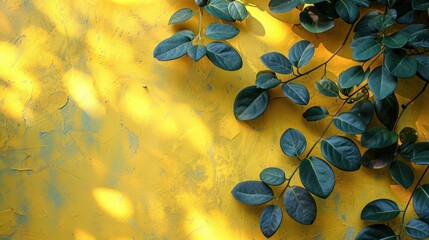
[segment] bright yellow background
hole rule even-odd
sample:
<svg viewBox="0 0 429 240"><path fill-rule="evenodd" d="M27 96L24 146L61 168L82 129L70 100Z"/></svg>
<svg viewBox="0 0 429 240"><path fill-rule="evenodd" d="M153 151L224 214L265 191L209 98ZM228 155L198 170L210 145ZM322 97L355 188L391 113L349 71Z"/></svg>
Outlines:
<svg viewBox="0 0 429 240"><path fill-rule="evenodd" d="M259 217L262 207L248 207L234 200L230 192L239 181L258 179L260 170L270 166L282 167L288 176L299 162L282 154L279 145L280 135L291 126L307 134L309 146L315 141L327 122L307 123L300 116L306 108L292 104L285 98L274 98L267 112L260 119L246 123L235 121L232 110L234 99L239 90L254 83L255 73L264 68L258 57L266 52L279 51L285 54L292 44L304 38L310 39L317 47L312 67L330 56L345 35L346 25L328 34L313 35L291 25L297 21L296 13L273 15L267 10L268 1L248 1L251 15L245 22L235 24L243 31L230 42L243 56L244 68L236 72L226 72L215 67L205 58L196 64L187 57L168 62L158 62L151 55L156 44L181 29L197 30L198 18L177 26L168 26L167 22L173 12L183 7L196 8L193 1L115 0L1 0L0 5L0 187L0 239L77 239L81 240L106 239L264 239L259 229ZM303 226L294 222L286 214L280 230L272 239L352 239L365 224L360 219L360 211L366 203L380 197L393 198L403 207L409 193L392 184L387 170L372 171L364 168L357 172L347 173L336 170L337 184L331 196L325 200L316 198L318 215L313 226ZM412 106L405 116L401 126L412 126L428 133L427 112ZM312 84L323 74L319 71L299 81L310 87L313 99L310 105L327 104L333 113L339 102L319 96ZM328 69L328 76L334 79L350 62L350 50L344 49ZM412 96L418 88L408 88L401 92L401 102ZM204 26L214 20L205 13ZM317 147L314 155L321 156ZM301 184L296 177L293 184ZM339 133L333 128L330 134Z"/></svg>

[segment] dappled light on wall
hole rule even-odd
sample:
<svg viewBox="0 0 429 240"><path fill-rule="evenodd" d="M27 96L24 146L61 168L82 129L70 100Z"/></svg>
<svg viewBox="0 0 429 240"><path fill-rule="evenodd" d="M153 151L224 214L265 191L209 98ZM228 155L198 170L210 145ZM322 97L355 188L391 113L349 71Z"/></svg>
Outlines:
<svg viewBox="0 0 429 240"><path fill-rule="evenodd" d="M134 209L130 199L124 194L114 189L98 187L93 190L93 196L99 207L108 214L113 217L120 221L127 221L132 217L134 213Z"/></svg>

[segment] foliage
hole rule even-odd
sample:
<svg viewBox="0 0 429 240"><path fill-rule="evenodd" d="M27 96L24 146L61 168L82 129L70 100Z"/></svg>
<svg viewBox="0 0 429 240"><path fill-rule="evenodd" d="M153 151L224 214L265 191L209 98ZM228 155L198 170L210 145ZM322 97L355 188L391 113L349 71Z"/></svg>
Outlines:
<svg viewBox="0 0 429 240"><path fill-rule="evenodd" d="M285 97L295 104L306 106L310 103L310 92L304 84L298 82L301 78L322 68L326 71L314 83L318 94L341 102L332 115L325 106L309 106L302 115L306 121L317 121L328 118L326 127L316 142L307 151L307 139L298 129L288 128L280 138L280 148L286 156L296 158L300 164L287 176L282 169L272 167L262 170L258 181L246 181L236 184L231 193L241 203L252 205L268 204L261 213L260 227L263 234L268 238L275 234L284 219L279 203L283 199L283 206L289 217L302 224L312 224L317 217L317 206L314 197L327 198L334 190L336 181L334 168L344 171L356 171L362 166L373 169L388 168L392 179L406 189L414 185L412 195L403 210L392 200L383 198L372 201L362 209L361 220L377 223L366 227L357 235L355 239L396 239L404 233L416 239L429 237L429 184L423 184L422 180L429 168L429 142L417 142L418 132L409 126L397 131L398 123L407 107L422 95L429 82L429 27L421 22L428 21L429 2L422 0L270 0L269 9L274 13L282 13L297 9L301 11L299 15L301 25L311 33L326 32L333 28L338 18L348 24L350 28L337 50L324 62L309 70L303 70L311 61L316 51L315 46L307 40L301 40L290 48L288 54L269 52L262 55L260 59L267 69L258 71L254 85L246 87L237 94L234 104L234 115L238 121L248 121L260 117L270 105L270 90L280 87ZM195 62L206 56L215 65L225 70L236 70L242 67L241 57L235 49L223 42L211 42L206 45L202 44L203 35L201 26L203 10L225 22L241 21L246 18L247 12L242 2L230 0L220 0L202 1L196 0L200 17L199 31L197 36L189 30L181 31L161 42L154 50L154 56L159 60L172 60L188 54ZM327 78L326 69L329 63L345 46L351 47L355 64L342 71L336 80ZM210 23L205 30L205 36L214 40L223 41L234 37L240 32L237 27L223 23ZM396 94L398 81L424 81L424 87L409 101L403 104L401 111ZM181 23L191 18L195 12L188 9L180 9L172 15L169 24ZM402 221L398 233L384 223L402 214ZM417 217L405 223L405 215L411 200ZM428 165L416 182L413 165ZM342 134L325 136L333 125ZM313 150L319 145L323 158L312 155ZM291 181L297 172L302 186ZM281 193L276 193L272 186L284 185ZM351 43L347 45L350 36L353 36ZM366 148L362 155L360 149Z"/></svg>

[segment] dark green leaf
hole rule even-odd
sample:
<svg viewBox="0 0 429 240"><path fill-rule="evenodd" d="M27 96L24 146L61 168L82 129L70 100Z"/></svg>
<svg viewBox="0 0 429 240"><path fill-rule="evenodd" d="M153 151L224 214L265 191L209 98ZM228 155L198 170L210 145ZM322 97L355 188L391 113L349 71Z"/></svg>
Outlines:
<svg viewBox="0 0 429 240"><path fill-rule="evenodd" d="M385 67L379 66L378 65L371 73L368 79L368 85L371 90L375 96L376 99L383 99L387 97L392 94L395 90L397 86L397 78L390 73Z"/></svg>
<svg viewBox="0 0 429 240"><path fill-rule="evenodd" d="M407 43L408 39L408 37L406 33L402 32L399 31L389 36L385 36L382 40L382 42L385 46L393 49L402 47Z"/></svg>
<svg viewBox="0 0 429 240"><path fill-rule="evenodd" d="M366 39L363 39L359 41L357 45L352 48L353 52L352 51L352 56L355 60L360 61L366 61L372 58L378 54L381 50L381 44L375 39L370 38Z"/></svg>
<svg viewBox="0 0 429 240"><path fill-rule="evenodd" d="M413 200L413 206L416 213L421 219L425 221L429 221L429 184L424 184L416 189L414 193Z"/></svg>
<svg viewBox="0 0 429 240"><path fill-rule="evenodd" d="M218 42L212 42L208 44L207 43L206 49L207 47L207 55L211 62L218 67L225 70L230 71L234 71L240 69L242 66L242 60L240 56L236 50L230 46L224 43Z"/></svg>
<svg viewBox="0 0 429 240"><path fill-rule="evenodd" d="M417 239L424 239L429 238L429 224L419 219L411 219L407 224L405 227L406 234L411 237Z"/></svg>
<svg viewBox="0 0 429 240"><path fill-rule="evenodd" d="M250 86L240 91L236 97L234 104L234 114L237 119L243 121L251 120L256 118L263 114L268 106L269 100L269 95L267 91L260 89L255 86Z"/></svg>
<svg viewBox="0 0 429 240"><path fill-rule="evenodd" d="M414 128L408 127L404 127L400 132L399 136L402 143L413 143L417 141L418 137L418 133Z"/></svg>
<svg viewBox="0 0 429 240"><path fill-rule="evenodd" d="M370 0L352 0L358 5L364 7L369 8L371 4Z"/></svg>
<svg viewBox="0 0 429 240"><path fill-rule="evenodd" d="M384 61L385 65L390 72L395 76L401 78L409 78L415 76L417 72L417 61L415 57L413 56L407 55L405 51L401 50L387 50L385 54Z"/></svg>
<svg viewBox="0 0 429 240"><path fill-rule="evenodd" d="M393 3L397 1L395 0L377 0L377 2L379 2L385 5L389 6L393 4Z"/></svg>
<svg viewBox="0 0 429 240"><path fill-rule="evenodd" d="M333 1L322 1L313 5L317 8L317 9L321 11L321 13L331 19L335 19L339 18L339 16L337 12L336 13L335 4L337 2Z"/></svg>
<svg viewBox="0 0 429 240"><path fill-rule="evenodd" d="M303 113L303 117L308 121L315 121L320 120L330 115L329 114L328 110L325 107L321 106L313 106L308 109Z"/></svg>
<svg viewBox="0 0 429 240"><path fill-rule="evenodd" d="M207 50L205 46L203 45L194 45L190 47L189 47L187 51L188 54L193 60L198 61L205 56L206 56L207 52Z"/></svg>
<svg viewBox="0 0 429 240"><path fill-rule="evenodd" d="M343 95L348 96L353 92L354 87L349 87L351 88L339 88L339 90Z"/></svg>
<svg viewBox="0 0 429 240"><path fill-rule="evenodd" d="M414 33L413 36L412 42L411 42L414 47L421 48L429 48L429 29L426 29L422 31L417 33Z"/></svg>
<svg viewBox="0 0 429 240"><path fill-rule="evenodd" d="M264 72L261 72L257 74L256 81L256 86L259 88L266 89L270 89L275 87L279 85L281 82L276 76L274 72L268 71Z"/></svg>
<svg viewBox="0 0 429 240"><path fill-rule="evenodd" d="M355 66L351 67L344 71L340 73L338 83L340 88L349 88L358 85L364 81L366 76L366 74L361 65L357 65L359 66Z"/></svg>
<svg viewBox="0 0 429 240"><path fill-rule="evenodd" d="M304 9L300 14L300 21L303 27L310 32L315 33L321 33L326 31L330 29L334 26L334 20L330 19L314 6L309 6Z"/></svg>
<svg viewBox="0 0 429 240"><path fill-rule="evenodd" d="M232 193L235 198L239 201L246 204L251 205L258 205L263 204L273 199L274 195L272 189L264 183L259 181L246 181L238 184L233 188Z"/></svg>
<svg viewBox="0 0 429 240"><path fill-rule="evenodd" d="M367 125L366 124L363 119L356 114L351 112L344 112L335 117L333 122L336 128L341 131L345 133L352 134L361 134L366 132Z"/></svg>
<svg viewBox="0 0 429 240"><path fill-rule="evenodd" d="M212 23L207 26L206 31L205 33L207 37L217 40L225 40L230 39L234 37L239 33L239 29L237 27L227 24L216 23Z"/></svg>
<svg viewBox="0 0 429 240"><path fill-rule="evenodd" d="M310 99L310 96L308 91L306 87L300 84L299 84L291 82L282 85L282 90L285 96L286 96L295 103L299 104L300 105L307 105Z"/></svg>
<svg viewBox="0 0 429 240"><path fill-rule="evenodd" d="M169 23L167 24L174 24L181 23L186 21L192 17L194 13L191 9L187 8L183 8L181 9L180 9L173 14L169 20Z"/></svg>
<svg viewBox="0 0 429 240"><path fill-rule="evenodd" d="M392 94L385 98L380 100L375 100L374 105L376 114L381 123L385 125L388 129L392 129L395 123L399 113L399 105L396 97L394 93L392 93Z"/></svg>
<svg viewBox="0 0 429 240"><path fill-rule="evenodd" d="M284 206L286 211L291 218L300 223L305 225L309 225L313 223L316 217L317 213L317 207L315 201L311 195L309 194L307 190L301 187L297 186L293 186L288 189L284 195Z"/></svg>
<svg viewBox="0 0 429 240"><path fill-rule="evenodd" d="M374 222L382 222L390 220L394 218L399 215L400 211L399 207L394 201L387 199L377 199L367 204L362 210L361 215L361 219L364 220Z"/></svg>
<svg viewBox="0 0 429 240"><path fill-rule="evenodd" d="M248 15L248 13L243 3L236 1L232 1L234 2L230 2L228 6L228 11L231 17L236 20L243 21Z"/></svg>
<svg viewBox="0 0 429 240"><path fill-rule="evenodd" d="M300 155L305 151L307 144L305 136L299 131L295 129L291 128L288 128L282 135L280 141L280 145L282 150L287 156L296 157Z"/></svg>
<svg viewBox="0 0 429 240"><path fill-rule="evenodd" d="M413 151L413 156L411 160L412 161L418 164L423 165L428 165L429 163L429 150L417 152Z"/></svg>
<svg viewBox="0 0 429 240"><path fill-rule="evenodd" d="M181 57L187 53L187 50L192 44L191 40L187 37L180 35L175 35L162 41L158 44L154 50L153 54L156 59L162 61L173 60L178 58Z"/></svg>
<svg viewBox="0 0 429 240"><path fill-rule="evenodd" d="M385 148L377 149L369 149L365 151L362 157L361 161L363 166L364 166L371 169L381 169L386 167L390 165L394 160L394 156L396 149L397 144L392 144L394 145Z"/></svg>
<svg viewBox="0 0 429 240"><path fill-rule="evenodd" d="M276 186L283 184L285 181L286 180L284 171L278 168L272 167L271 167L263 170L260 174L260 179L265 183L269 185Z"/></svg>
<svg viewBox="0 0 429 240"><path fill-rule="evenodd" d="M380 16L380 12L376 11L372 11L370 12L369 12L365 15L359 20L354 30L356 32L361 33L366 36L367 35L372 33L376 33L378 30L376 27L372 26L369 25L370 21L371 23L375 17Z"/></svg>
<svg viewBox="0 0 429 240"><path fill-rule="evenodd" d="M233 22L234 20L229 13L228 8L230 1L226 0L211 0L208 5L207 5L203 8L211 15L222 20L230 22Z"/></svg>
<svg viewBox="0 0 429 240"><path fill-rule="evenodd" d="M405 188L409 188L412 184L414 180L414 175L413 171L409 166L404 163L400 161L394 161L390 166L390 172L392 179L393 179L399 184Z"/></svg>
<svg viewBox="0 0 429 240"><path fill-rule="evenodd" d="M289 55L288 55L291 62L295 67L300 68L308 64L312 57L313 57L315 48L313 44L306 40L301 40L293 45L289 51Z"/></svg>
<svg viewBox="0 0 429 240"><path fill-rule="evenodd" d="M416 59L418 64L418 71L419 77L428 82L429 82L429 56L425 55L419 55L415 57L417 58Z"/></svg>
<svg viewBox="0 0 429 240"><path fill-rule="evenodd" d="M394 24L395 18L396 18L394 14L382 14L384 15L379 15L375 17L369 22L369 26L374 27L379 30L383 30L389 27ZM393 10L396 14L396 10L392 9L388 10L390 11Z"/></svg>
<svg viewBox="0 0 429 240"><path fill-rule="evenodd" d="M276 205L270 205L266 207L265 207L261 215L260 220L260 228L265 237L270 238L277 231L281 224L283 217L282 211L280 207Z"/></svg>
<svg viewBox="0 0 429 240"><path fill-rule="evenodd" d="M412 24L400 30L402 32L406 33L408 36L409 41L412 41L416 35L423 31L426 31L426 25L424 24Z"/></svg>
<svg viewBox="0 0 429 240"><path fill-rule="evenodd" d="M397 142L398 138L398 135L394 132L390 131L387 129L380 127L374 127L366 132L366 133L362 134L361 142L362 146L369 148L384 148L392 145Z"/></svg>
<svg viewBox="0 0 429 240"><path fill-rule="evenodd" d="M426 0L412 0L412 5L413 9L418 10L428 10L429 8L429 2Z"/></svg>
<svg viewBox="0 0 429 240"><path fill-rule="evenodd" d="M410 24L416 21L422 11L415 10L413 9L411 4L411 0L404 0L406 1L401 1L394 5L393 8L397 11L397 15L396 22L400 24Z"/></svg>
<svg viewBox="0 0 429 240"><path fill-rule="evenodd" d="M339 16L346 22L350 24L351 24L357 21L359 17L359 8L354 1L346 0L338 0L335 5L336 10Z"/></svg>
<svg viewBox="0 0 429 240"><path fill-rule="evenodd" d="M269 3L269 7L272 12L279 13L288 12L295 8L301 3L300 0L271 0Z"/></svg>
<svg viewBox="0 0 429 240"><path fill-rule="evenodd" d="M372 102L369 100L365 100L357 103L351 108L350 112L354 113L361 117L361 118L365 123L367 125L370 123L373 117L374 112L374 108Z"/></svg>
<svg viewBox="0 0 429 240"><path fill-rule="evenodd" d="M360 165L361 155L359 149L353 141L348 138L341 136L332 136L322 141L321 145L321 149L322 153L326 160L327 160L336 167L341 170L348 171L354 171L359 169Z"/></svg>
<svg viewBox="0 0 429 240"><path fill-rule="evenodd" d="M339 95L339 90L335 82L330 79L328 79L324 78L317 81L316 81L315 85L320 94L321 94L328 97L338 97Z"/></svg>
<svg viewBox="0 0 429 240"><path fill-rule="evenodd" d="M288 74L292 73L292 64L283 54L276 52L269 52L271 53L267 53L262 56L261 55L261 60L264 64L267 67L271 70L278 73L284 74Z"/></svg>
<svg viewBox="0 0 429 240"><path fill-rule="evenodd" d="M188 38L190 42L191 41L195 38L195 34L190 30L183 30L181 31L180 31L174 34L173 37L176 36L183 36Z"/></svg>
<svg viewBox="0 0 429 240"><path fill-rule="evenodd" d="M377 34L371 34L365 35L367 34L362 34L359 32L355 34L352 41L349 46L350 46L351 49L353 49L359 46L361 43L362 42L370 40L376 40L377 38Z"/></svg>
<svg viewBox="0 0 429 240"><path fill-rule="evenodd" d="M366 227L362 230L359 233L356 237L355 240L397 240L397 237L394 231L389 227L385 225L379 224L374 224L376 225L371 225Z"/></svg>
<svg viewBox="0 0 429 240"><path fill-rule="evenodd" d="M408 144L406 143L401 145L400 153L402 157L403 157L408 160L410 160L417 155L421 153L429 150L429 142L421 142L419 143Z"/></svg>
<svg viewBox="0 0 429 240"><path fill-rule="evenodd" d="M299 167L300 178L302 183L307 190L317 196L322 198L326 198L330 195L333 190L335 183L335 178L334 173L332 169L326 162L319 158L312 156L309 160L309 158L304 159L300 164Z"/></svg>
<svg viewBox="0 0 429 240"><path fill-rule="evenodd" d="M195 2L199 7L203 7L206 6L209 0L195 0Z"/></svg>

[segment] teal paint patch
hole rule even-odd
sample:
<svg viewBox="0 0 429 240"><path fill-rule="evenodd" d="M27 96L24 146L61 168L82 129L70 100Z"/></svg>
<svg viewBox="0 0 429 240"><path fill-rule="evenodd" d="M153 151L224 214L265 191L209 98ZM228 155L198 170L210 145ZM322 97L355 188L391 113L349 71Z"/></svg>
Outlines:
<svg viewBox="0 0 429 240"><path fill-rule="evenodd" d="M343 221L347 221L347 215L345 214L344 213L341 217L341 218Z"/></svg>
<svg viewBox="0 0 429 240"><path fill-rule="evenodd" d="M357 232L353 227L349 227L348 226L347 231L343 239L348 240L352 240L356 238L354 237L358 234L358 230Z"/></svg>
<svg viewBox="0 0 429 240"><path fill-rule="evenodd" d="M99 123L91 118L86 112L82 112L81 115L81 120L82 130L88 131L94 133L99 133L100 131Z"/></svg>
<svg viewBox="0 0 429 240"><path fill-rule="evenodd" d="M136 153L139 147L140 143L139 136L138 136L130 131L129 129L128 131L128 139L129 147L130 151L134 154Z"/></svg>
<svg viewBox="0 0 429 240"><path fill-rule="evenodd" d="M124 172L125 165L123 150L121 145L117 145L117 146L110 149L112 153L115 153L113 161L111 164L111 169L110 167L108 178L106 181L107 186L109 186L113 187L117 185L117 183L120 179Z"/></svg>
<svg viewBox="0 0 429 240"><path fill-rule="evenodd" d="M76 104L73 100L69 98L68 102L62 109L61 107L61 112L63 116L63 131L66 133L70 132L71 130L75 129L74 122L74 120L73 120L77 110Z"/></svg>
<svg viewBox="0 0 429 240"><path fill-rule="evenodd" d="M340 213L339 212L340 196L340 194L339 193L335 193L335 197L334 195L333 200L335 207L334 205L334 210L337 217L338 217Z"/></svg>
<svg viewBox="0 0 429 240"><path fill-rule="evenodd" d="M41 158L45 161L46 164L51 158L53 153L54 139L54 134L45 134L39 133L39 137L42 144L44 146L41 150L40 154Z"/></svg>
<svg viewBox="0 0 429 240"><path fill-rule="evenodd" d="M55 207L59 208L62 206L62 202L63 202L62 196L58 189L57 176L56 172L55 171L51 171L51 182L49 183L48 190L48 195L50 199L51 199L55 206Z"/></svg>

